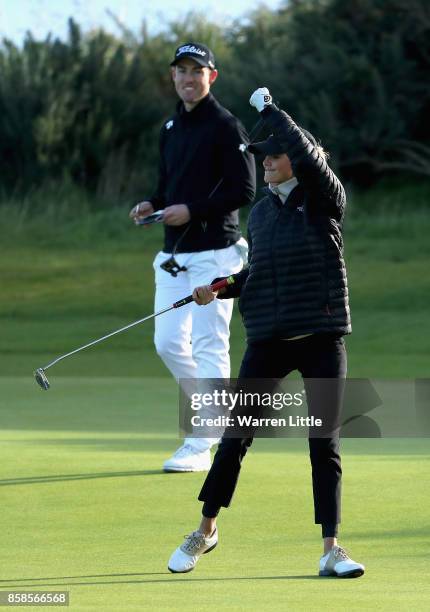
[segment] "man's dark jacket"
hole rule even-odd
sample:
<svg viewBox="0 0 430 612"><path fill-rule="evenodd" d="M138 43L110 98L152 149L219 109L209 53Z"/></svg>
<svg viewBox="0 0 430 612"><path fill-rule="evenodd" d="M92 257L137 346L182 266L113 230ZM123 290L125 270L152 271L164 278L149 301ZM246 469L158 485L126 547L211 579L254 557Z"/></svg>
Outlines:
<svg viewBox="0 0 430 612"><path fill-rule="evenodd" d="M341 229L346 201L343 186L327 164L324 158L287 114L272 105L263 110L262 115L287 154L299 184L294 188L284 204L276 195L270 192L252 208L248 222L248 237L250 245L249 266L235 276L235 282L221 298L240 297L239 304L249 342L273 338L287 338L310 333L332 333L347 334L351 331L346 270L344 262Z"/></svg>
<svg viewBox="0 0 430 612"><path fill-rule="evenodd" d="M234 244L241 236L238 220L238 209L252 202L255 194L255 163L252 155L238 150L241 143L249 144L247 134L240 122L209 93L192 111L187 112L182 101L178 103L176 112L163 126L160 133L160 158L158 187L149 199L157 210L173 204L186 204L190 210L191 222L185 226L165 226L165 240L163 251L170 253L180 239L176 252L194 252L224 248ZM180 238L189 224L186 234Z"/></svg>

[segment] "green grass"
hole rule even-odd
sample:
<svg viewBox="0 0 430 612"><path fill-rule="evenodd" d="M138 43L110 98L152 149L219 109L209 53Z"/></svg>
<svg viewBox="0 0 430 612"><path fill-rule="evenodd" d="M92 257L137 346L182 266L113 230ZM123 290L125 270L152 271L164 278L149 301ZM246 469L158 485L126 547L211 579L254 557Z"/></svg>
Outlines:
<svg viewBox="0 0 430 612"><path fill-rule="evenodd" d="M314 577L321 546L319 528L313 525L311 486L305 440L257 440L249 453L232 508L221 514L221 544L188 576L173 576L166 572L167 557L198 520L200 505L195 500L203 479L202 474L164 475L160 470L163 461L178 445L176 388L153 350L151 322L61 362L48 373L53 388L46 394L35 385L31 372L55 357L153 311L153 257L161 242L161 228L134 228L127 219L128 207L105 209L77 192L61 191L56 199L48 193L0 206L0 355L1 365L0 390L2 529L1 589L70 589L72 610L345 610L428 610L430 606L427 575L430 525L428 520L429 442L421 439L343 440L344 493L341 541L368 569L361 580L341 581ZM428 347L430 324L428 315L430 235L429 185L379 187L369 193L353 194L345 234L354 333L347 339L350 376L403 379L429 376ZM237 373L244 346L244 332L236 310L231 328L232 373Z"/></svg>
<svg viewBox="0 0 430 612"><path fill-rule="evenodd" d="M314 525L306 440L256 440L247 457L233 506L222 513L219 521L221 538L218 548L202 559L193 574L173 576L166 571L168 556L198 522L200 504L195 500L204 476L200 474L166 475L159 470L168 453L176 448L176 388L169 379L58 377L48 394L38 389L30 378L2 378L1 383L1 470L2 504L1 589L69 590L72 610L286 610L427 610L430 596L427 577L429 536L428 505L429 466L427 440L343 440L344 498L341 540L357 560L365 562L368 572L359 580L319 579L315 574L321 546L319 527Z"/></svg>
<svg viewBox="0 0 430 612"><path fill-rule="evenodd" d="M0 277L2 281L2 299L0 305L1 356L4 375L25 375L34 368L61 354L153 311L153 255L161 245L162 227L136 228L128 220L126 207L90 212L84 200L77 206L74 215L65 203L64 210L48 203L44 213L25 208L0 207L1 226ZM350 376L392 377L411 378L429 375L428 352L430 278L427 271L430 252L430 213L421 207L412 210L410 205L392 214L383 205L368 213L368 194L352 197L351 214L347 217L345 239L350 288L353 334L348 339ZM59 375L157 375L165 372L154 352L152 344L153 323L149 322L57 366ZM231 347L233 371L237 373L244 345L244 334L237 310L232 324Z"/></svg>

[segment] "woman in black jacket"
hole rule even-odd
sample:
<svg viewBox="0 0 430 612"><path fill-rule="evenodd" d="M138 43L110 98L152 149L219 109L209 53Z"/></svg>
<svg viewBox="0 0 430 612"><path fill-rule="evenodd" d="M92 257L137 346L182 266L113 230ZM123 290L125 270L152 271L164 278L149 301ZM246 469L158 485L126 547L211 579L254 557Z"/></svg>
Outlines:
<svg viewBox="0 0 430 612"><path fill-rule="evenodd" d="M217 297L223 299L240 297L239 306L247 333L247 348L240 368L239 379L281 379L297 368L306 381L320 379L334 383L323 388L307 384L306 389L309 414L330 414L334 423L340 412L343 385L346 374L346 354L343 336L351 332L346 271L344 262L341 230L346 201L343 186L327 164L325 154L310 133L297 126L289 116L274 105L268 89L260 88L253 93L250 102L261 114L273 133L266 141L248 146L249 152L264 155L265 182L269 185L266 196L253 207L248 222L248 233L250 250L248 267L234 276L234 284L216 294L212 293L210 286L196 288L193 295L198 304L205 305ZM340 520L341 470L338 428L330 427L326 434L309 437L315 516L315 523L321 524L324 549L319 565L319 574L323 576L358 577L364 573L364 566L351 560L344 549L337 545L337 531ZM203 504L201 524L171 556L167 567L173 572L191 572L201 555L213 549L218 541L216 518L221 507L229 506L238 478L242 460L252 441L252 437L233 438L224 434L199 496Z"/></svg>

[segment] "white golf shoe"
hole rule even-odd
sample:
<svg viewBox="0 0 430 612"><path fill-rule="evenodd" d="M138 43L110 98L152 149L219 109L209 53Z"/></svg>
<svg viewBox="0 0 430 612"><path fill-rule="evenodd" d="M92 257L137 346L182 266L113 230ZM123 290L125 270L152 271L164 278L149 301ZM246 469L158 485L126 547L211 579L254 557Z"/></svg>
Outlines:
<svg viewBox="0 0 430 612"><path fill-rule="evenodd" d="M181 546L176 549L169 559L168 566L169 571L173 573L186 573L193 570L201 555L209 552L215 548L218 542L218 532L216 528L212 536L206 537L200 531L195 531L186 537L185 541Z"/></svg>
<svg viewBox="0 0 430 612"><path fill-rule="evenodd" d="M188 444L184 444L168 459L163 463L163 470L166 472L192 472L209 471L211 464L211 459L210 450L200 451Z"/></svg>
<svg viewBox="0 0 430 612"><path fill-rule="evenodd" d="M365 566L352 560L341 546L334 546L327 554L321 557L319 565L319 576L332 576L348 578L354 578L362 576L365 570Z"/></svg>

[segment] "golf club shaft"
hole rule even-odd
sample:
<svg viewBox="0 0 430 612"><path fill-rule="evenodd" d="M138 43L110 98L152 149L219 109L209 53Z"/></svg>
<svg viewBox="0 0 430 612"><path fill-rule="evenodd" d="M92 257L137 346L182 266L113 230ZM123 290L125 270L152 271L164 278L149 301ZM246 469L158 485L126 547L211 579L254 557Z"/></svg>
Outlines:
<svg viewBox="0 0 430 612"><path fill-rule="evenodd" d="M171 310L175 309L192 302L194 297L190 295L161 310L131 323L82 346L68 353L57 358L41 369L46 370L55 364L64 359L89 347L102 342L109 338L114 336L140 324L148 320L156 317ZM216 291L233 283L234 279L231 276L212 285L211 284L212 291Z"/></svg>
<svg viewBox="0 0 430 612"><path fill-rule="evenodd" d="M263 117L260 117L260 118L254 126L249 134L249 138L250 144L258 134L260 131L265 121Z"/></svg>
<svg viewBox="0 0 430 612"><path fill-rule="evenodd" d="M146 321L170 310L174 308L173 306L169 306L169 307L136 321L129 324L104 336L86 344L68 353L57 358L51 362L47 365L43 367L44 371L60 361L68 357L89 347L99 343L111 337L129 329Z"/></svg>

